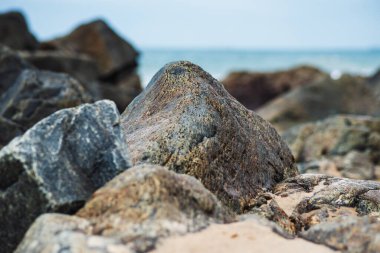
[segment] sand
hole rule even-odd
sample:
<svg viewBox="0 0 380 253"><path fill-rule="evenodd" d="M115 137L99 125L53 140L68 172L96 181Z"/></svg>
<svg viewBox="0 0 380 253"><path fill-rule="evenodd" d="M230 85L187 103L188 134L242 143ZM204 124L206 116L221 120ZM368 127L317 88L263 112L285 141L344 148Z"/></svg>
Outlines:
<svg viewBox="0 0 380 253"><path fill-rule="evenodd" d="M198 253L202 252L209 253L217 253L236 252L243 253L248 252L261 253L273 253L277 252L286 253L318 253L337 252L324 246L312 243L302 239L298 238L290 240L284 238L273 232L271 228L260 224L256 221L250 220L229 224L214 224L199 232L185 235L172 237L162 240L157 246L156 250L151 251L155 253L169 253L173 252L190 253Z"/></svg>

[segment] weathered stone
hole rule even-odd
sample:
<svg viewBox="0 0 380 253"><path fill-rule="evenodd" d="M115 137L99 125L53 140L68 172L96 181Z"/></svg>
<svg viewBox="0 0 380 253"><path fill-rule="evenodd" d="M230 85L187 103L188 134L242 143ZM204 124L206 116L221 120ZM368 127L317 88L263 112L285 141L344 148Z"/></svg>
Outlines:
<svg viewBox="0 0 380 253"><path fill-rule="evenodd" d="M23 132L22 127L13 122L1 117L0 118L0 149L6 144L10 142L13 138L22 134Z"/></svg>
<svg viewBox="0 0 380 253"><path fill-rule="evenodd" d="M0 100L0 115L22 126L26 129L30 127L40 120L61 109L76 106L91 100L82 87L77 81L66 74L61 74L45 71L32 70L28 69L22 71L13 86L4 93Z"/></svg>
<svg viewBox="0 0 380 253"><path fill-rule="evenodd" d="M288 144L296 160L300 165L301 173L314 172L328 174L334 176L340 176L358 179L376 179L376 175L375 170L380 161L380 119L367 116L340 115L323 120L318 122L305 124L292 128L283 134L284 139Z"/></svg>
<svg viewBox="0 0 380 253"><path fill-rule="evenodd" d="M272 123L278 131L283 131L295 125L311 121L320 120L332 115L341 114L350 114L380 116L380 102L366 82L363 78L344 75L338 80L326 79L323 81L300 87L289 92L273 100L261 108L256 112L261 116Z"/></svg>
<svg viewBox="0 0 380 253"><path fill-rule="evenodd" d="M375 253L380 252L380 221L374 217L341 217L334 221L316 225L301 234L302 237L313 242L326 245L336 250L339 250L345 253Z"/></svg>
<svg viewBox="0 0 380 253"><path fill-rule="evenodd" d="M93 192L116 175L129 167L129 159L124 137L119 124L119 114L114 104L109 101L100 101L94 104L87 104L74 108L59 111L41 121L31 128L22 136L16 138L0 151L0 175L2 179L0 183L0 222L2 226L0 233L0 243L4 252L9 252L14 249L28 227L38 215L47 212L57 212L70 213L76 211Z"/></svg>
<svg viewBox="0 0 380 253"><path fill-rule="evenodd" d="M62 51L48 50L46 51L40 50L36 51L24 51L20 53L21 57L32 64L36 67L41 70L45 70L62 73L66 73L78 80L82 84L86 91L88 91L94 99L99 99L101 96L99 88L99 84L98 79L99 75L97 65L95 61L86 55L75 52Z"/></svg>
<svg viewBox="0 0 380 253"><path fill-rule="evenodd" d="M32 66L7 47L0 45L0 99L4 94L13 84L17 79L22 71L25 69L29 69L33 68Z"/></svg>
<svg viewBox="0 0 380 253"><path fill-rule="evenodd" d="M22 14L18 12L9 12L0 14L0 44L2 44L17 50L24 49L29 50L36 49L38 45L36 38L31 33L28 28L26 21Z"/></svg>
<svg viewBox="0 0 380 253"><path fill-rule="evenodd" d="M92 57L98 65L101 76L105 77L112 75L118 71L133 68L137 65L136 58L138 55L137 51L127 42L118 35L102 20L96 20L89 23L81 25L65 37L58 38L54 40L43 43L41 48L56 49L61 49L86 54Z"/></svg>
<svg viewBox="0 0 380 253"><path fill-rule="evenodd" d="M313 67L307 66L302 66L287 70L269 73L251 72L234 72L229 74L222 82L229 93L245 106L249 109L255 109L259 107L272 99L297 87L310 84L317 81L321 81L329 76L327 74Z"/></svg>
<svg viewBox="0 0 380 253"><path fill-rule="evenodd" d="M129 73L123 73L111 80L105 80L101 82L100 89L102 96L103 97L114 101L121 112L125 110L125 109L133 100L137 96L141 93L143 89L142 90L140 79L138 75L134 72Z"/></svg>
<svg viewBox="0 0 380 253"><path fill-rule="evenodd" d="M63 247L70 249L80 249L84 251L69 251L73 252L93 252L86 248L93 242L100 248L99 252L113 252L110 247L137 252L145 252L152 249L159 239L174 235L180 235L201 230L211 223L222 223L234 221L234 217L228 210L224 208L212 193L205 189L201 183L190 176L177 174L159 166L151 165L142 165L131 168L115 178L102 188L95 192L93 196L77 214L81 218L65 216L44 216L35 222L16 252L21 253L26 252L30 253L43 251L57 245L57 253ZM58 241L66 241L65 244L56 245ZM46 238L40 234L47 234ZM64 238L78 238L68 240Z"/></svg>
<svg viewBox="0 0 380 253"><path fill-rule="evenodd" d="M273 128L265 121L253 112L248 110L239 103L224 89L222 85L199 67L188 62L177 62L167 65L157 73L143 93L136 98L128 107L122 116L122 121L133 164L150 163L166 166L171 170L193 176L200 180L208 189L219 197L223 202L237 211L243 211L250 201L262 187L268 188L288 177L298 173L293 163L293 158L287 146Z"/></svg>

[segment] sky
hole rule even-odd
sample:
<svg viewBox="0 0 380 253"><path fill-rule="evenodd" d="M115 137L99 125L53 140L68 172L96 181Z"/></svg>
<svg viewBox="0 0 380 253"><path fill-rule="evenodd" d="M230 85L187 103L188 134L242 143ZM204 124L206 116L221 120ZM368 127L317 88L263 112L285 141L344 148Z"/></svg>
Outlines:
<svg viewBox="0 0 380 253"><path fill-rule="evenodd" d="M363 49L380 48L380 0L235 0L231 1L223 0L0 0L0 11L21 10L27 17L31 29L40 40L47 40L67 33L81 23L98 18L104 18L119 33L138 48L205 48L260 49Z"/></svg>

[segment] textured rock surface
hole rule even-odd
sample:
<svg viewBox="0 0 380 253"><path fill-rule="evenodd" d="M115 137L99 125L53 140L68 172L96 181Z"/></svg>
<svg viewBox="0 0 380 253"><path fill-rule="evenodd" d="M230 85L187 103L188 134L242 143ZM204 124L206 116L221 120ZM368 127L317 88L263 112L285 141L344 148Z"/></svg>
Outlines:
<svg viewBox="0 0 380 253"><path fill-rule="evenodd" d="M380 221L374 217L341 217L334 221L316 225L301 234L302 237L313 242L326 245L334 249L349 253L375 253L380 252Z"/></svg>
<svg viewBox="0 0 380 253"><path fill-rule="evenodd" d="M297 88L290 92L273 100L258 110L257 113L274 125L277 130L282 131L300 123L304 123L310 121L320 120L332 115L341 114L348 114L369 115L376 116L380 115L380 103L374 93L363 78L344 75L338 80L333 80L329 79L309 85Z"/></svg>
<svg viewBox="0 0 380 253"><path fill-rule="evenodd" d="M206 227L211 223L223 223L233 221L234 217L223 207L212 193L205 189L201 183L190 176L177 174L159 166L149 165L141 165L130 169L116 177L105 186L95 192L93 196L77 214L82 219L75 217L45 215L35 222L16 252L41 252L45 249L51 248L59 241L65 241L65 238L76 238L59 245L56 252L64 248L73 250L69 252L93 252L86 249L91 247L91 243L95 241L98 248L103 249L95 252L113 252L110 248L115 248L137 252L145 252L153 248L157 241L161 238L173 235L179 235L200 230ZM47 234L47 240L40 234ZM80 249L84 251L76 251L71 249Z"/></svg>
<svg viewBox="0 0 380 253"><path fill-rule="evenodd" d="M270 73L250 72L233 72L227 76L223 83L228 92L249 109L255 109L274 98L297 87L310 84L311 83L322 80L328 77L328 75L313 67L305 66L294 68L286 71L282 71Z"/></svg>
<svg viewBox="0 0 380 253"><path fill-rule="evenodd" d="M261 190L261 186L268 188L284 179L297 173L293 163L293 158L287 146L273 128L265 121L251 111L247 110L231 96L227 92L222 85L199 67L188 62L178 62L167 65L157 73L143 93L136 98L128 107L122 116L122 121L133 164L148 163L163 165L176 172L188 174L197 178L212 192L218 196L223 202L237 211L243 211L253 197Z"/></svg>
<svg viewBox="0 0 380 253"><path fill-rule="evenodd" d="M324 244L335 249L344 250L348 252L377 252L375 251L367 251L368 247L378 249L378 235L380 223L379 219L380 203L380 183L372 181L345 179L327 176L326 175L304 174L286 180L276 185L273 191L274 193L269 199L267 196L267 202L257 202L257 205L251 211L272 220L278 224L281 229L279 232L292 235L292 230L303 237L314 242ZM273 202L275 202L277 211L273 212Z"/></svg>
<svg viewBox="0 0 380 253"><path fill-rule="evenodd" d="M9 12L5 13L0 13L0 44L2 44L17 50L24 49L29 50L36 49L38 45L36 38L31 34L26 23L25 19L21 13L17 12Z"/></svg>
<svg viewBox="0 0 380 253"><path fill-rule="evenodd" d="M136 58L138 54L136 50L127 42L119 36L102 20L97 20L80 26L66 36L45 43L42 47L63 49L89 55L97 62L100 72L102 76L109 76L122 69L128 68L136 66Z"/></svg>
<svg viewBox="0 0 380 253"><path fill-rule="evenodd" d="M300 125L289 130L283 134L284 139L288 144L296 160L300 165L301 173L314 172L327 174L335 176L340 176L358 179L375 179L379 176L377 171L380 164L380 119L368 116L341 115L328 118L322 121Z"/></svg>
<svg viewBox="0 0 380 253"><path fill-rule="evenodd" d="M101 97L99 88L99 84L98 80L99 74L97 65L95 61L86 55L75 52L71 52L55 50L49 50L45 51L41 50L30 52L26 51L20 52L21 57L32 64L36 67L41 70L45 70L62 73L66 73L78 80L91 95L94 99L98 99Z"/></svg>
<svg viewBox="0 0 380 253"><path fill-rule="evenodd" d="M15 123L4 118L0 117L0 149L5 145L10 142L13 138L22 134L23 132L22 127L19 125Z"/></svg>
<svg viewBox="0 0 380 253"><path fill-rule="evenodd" d="M109 101L101 101L94 104L86 104L75 108L62 110L46 118L27 131L22 137L18 137L0 151L0 175L2 179L0 185L0 222L2 226L0 233L0 243L4 252L10 252L17 244L28 227L39 214L47 212L59 212L70 213L81 207L86 199L97 189L116 175L129 167L128 155L124 137L119 125L119 115L114 104Z"/></svg>

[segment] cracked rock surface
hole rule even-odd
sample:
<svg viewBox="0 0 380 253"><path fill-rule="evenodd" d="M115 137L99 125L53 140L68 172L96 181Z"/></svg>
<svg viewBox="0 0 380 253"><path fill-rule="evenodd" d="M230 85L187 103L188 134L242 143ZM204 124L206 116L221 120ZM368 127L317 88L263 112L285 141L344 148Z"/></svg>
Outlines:
<svg viewBox="0 0 380 253"><path fill-rule="evenodd" d="M130 166L125 140L119 124L119 114L114 103L106 100L91 104L86 104L75 108L62 110L55 113L36 124L22 136L16 138L0 151L0 211L0 222L2 226L0 233L0 243L4 252L9 252L16 247L25 232L37 216L46 212L54 212L71 213L80 208L93 192L121 172Z"/></svg>
<svg viewBox="0 0 380 253"><path fill-rule="evenodd" d="M148 86L128 107L122 115L122 124L130 151L131 160L133 164L149 163L165 166L176 172L191 175L198 179L224 203L237 212L242 212L249 204L251 200L263 188L270 188L284 179L297 174L297 170L294 164L293 156L287 146L271 125L253 112L248 110L233 98L223 87L220 83L199 67L189 62L176 62L167 65L156 74Z"/></svg>
<svg viewBox="0 0 380 253"><path fill-rule="evenodd" d="M346 179L314 174L304 174L286 180L276 185L274 189L274 193L265 204L258 204L257 207L252 209L253 212L270 219L277 223L288 235L299 235L305 239L331 247L346 252L378 252L380 246L380 242L378 237L380 226L379 214L380 210L380 183L373 181ZM279 209L275 215L268 211L274 202Z"/></svg>
<svg viewBox="0 0 380 253"><path fill-rule="evenodd" d="M153 248L159 239L174 235L182 235L186 233L198 231L206 227L211 223L224 223L234 221L234 216L226 209L222 205L212 193L205 189L203 185L193 177L177 174L157 165L141 165L129 169L118 176L94 193L92 197L80 211L74 216L67 216L52 214L41 216L32 226L16 251L17 253L50 252L60 252L66 248L72 253L81 252L100 252L104 253L121 252L145 252ZM48 240L40 235L47 235Z"/></svg>

